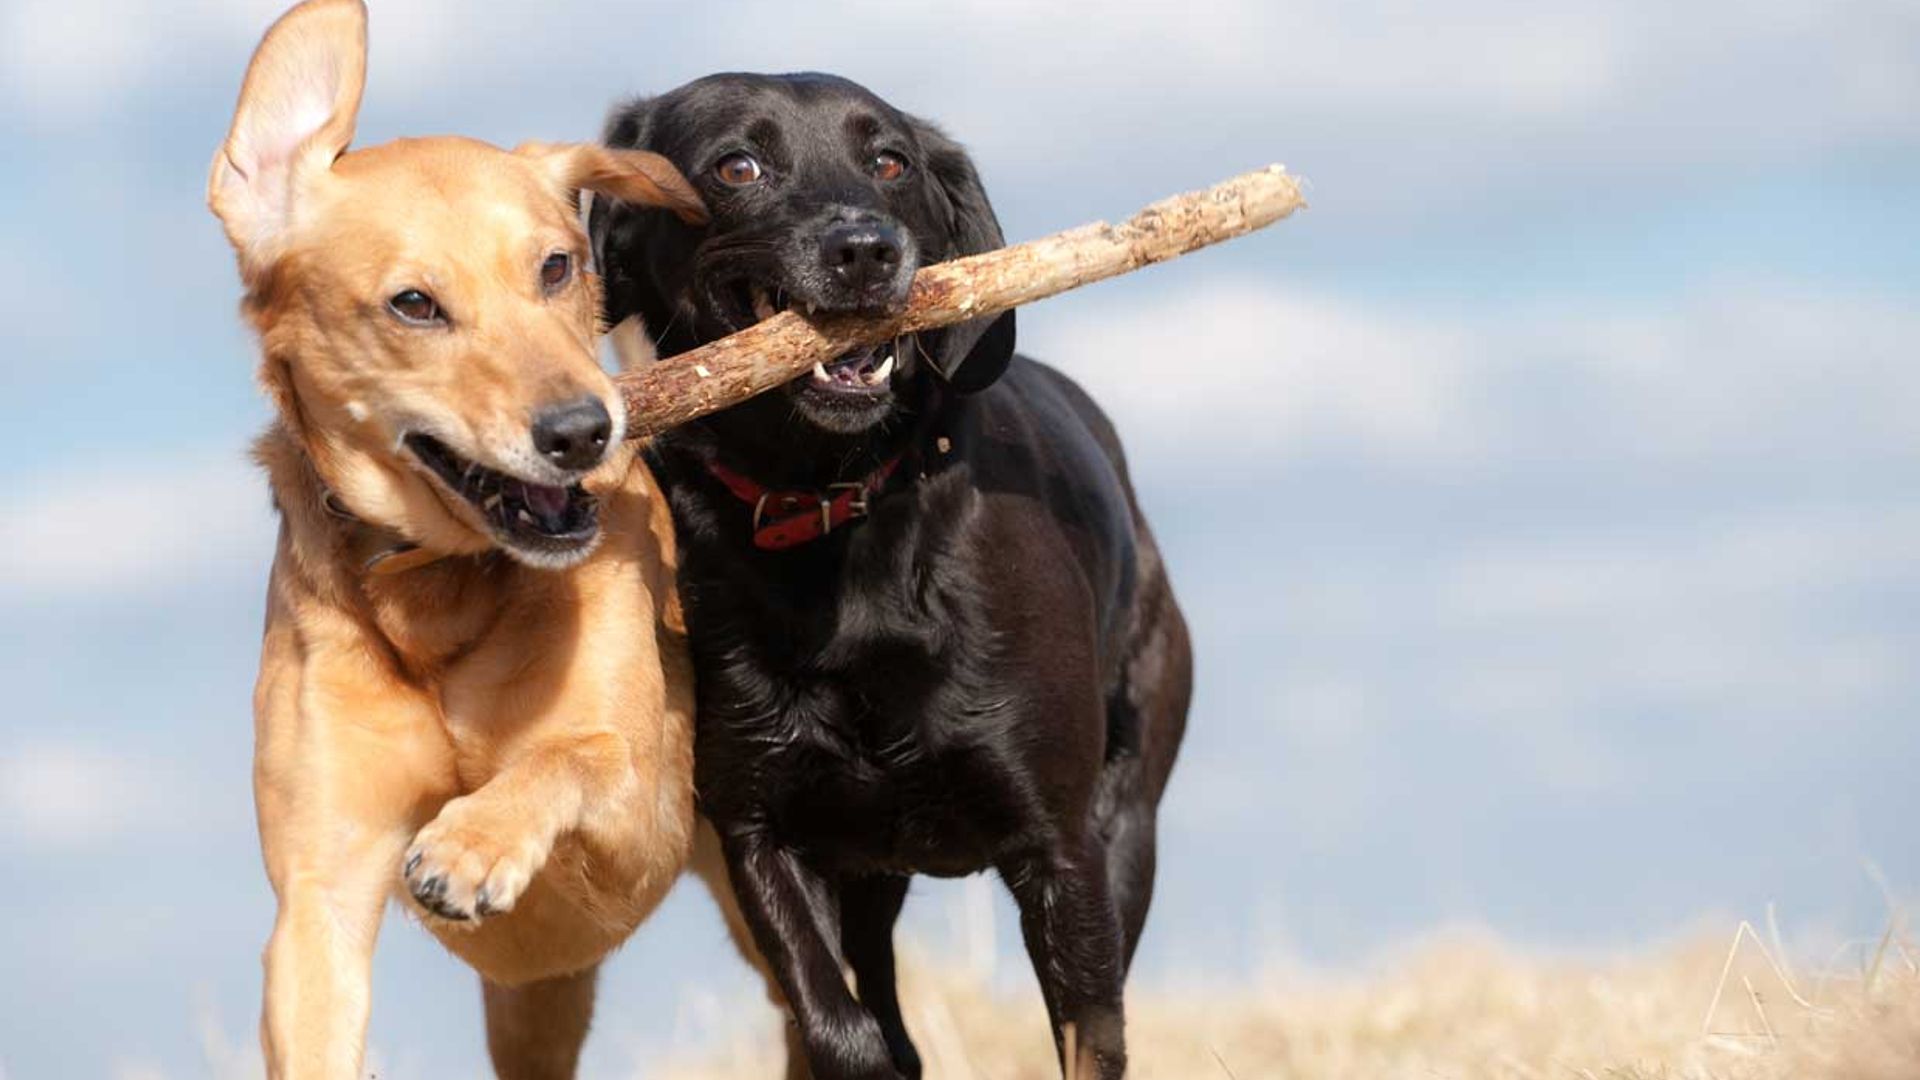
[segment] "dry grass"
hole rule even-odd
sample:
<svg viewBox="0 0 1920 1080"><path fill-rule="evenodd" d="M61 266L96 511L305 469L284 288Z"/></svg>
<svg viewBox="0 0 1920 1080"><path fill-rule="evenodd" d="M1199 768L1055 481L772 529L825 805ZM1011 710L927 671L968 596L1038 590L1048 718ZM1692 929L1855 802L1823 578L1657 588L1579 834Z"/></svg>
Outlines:
<svg viewBox="0 0 1920 1080"><path fill-rule="evenodd" d="M1776 1078L1920 1079L1920 967L1904 937L1894 930L1818 976L1784 969L1744 923L1732 941L1703 942L1644 959L1605 963L1544 960L1521 956L1488 940L1460 936L1426 946L1378 976L1363 978L1275 978L1261 985L1178 993L1137 988L1129 994L1130 1075L1137 1078L1301 1078L1568 1078L1572 1080L1772 1080ZM907 1014L932 1079L1048 1080L1058 1076L1036 994L995 994L984 980L923 962L908 964L901 981ZM758 1038L743 1038L709 1059L651 1072L679 1080L761 1080L773 1074L775 1032L770 1021Z"/></svg>

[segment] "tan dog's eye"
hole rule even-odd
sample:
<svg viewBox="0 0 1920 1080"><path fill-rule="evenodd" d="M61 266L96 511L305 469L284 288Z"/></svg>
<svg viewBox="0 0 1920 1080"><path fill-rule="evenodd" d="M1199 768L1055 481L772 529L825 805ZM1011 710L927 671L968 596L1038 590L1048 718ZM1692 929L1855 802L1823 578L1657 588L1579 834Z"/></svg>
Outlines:
<svg viewBox="0 0 1920 1080"><path fill-rule="evenodd" d="M908 165L905 159L893 153L884 151L875 155L869 165L872 176L882 181L891 181L899 179L908 171Z"/></svg>
<svg viewBox="0 0 1920 1080"><path fill-rule="evenodd" d="M746 185L757 181L763 177L764 172L759 162L753 156L743 153L734 153L721 158L713 168L714 175L723 182L735 186Z"/></svg>
<svg viewBox="0 0 1920 1080"><path fill-rule="evenodd" d="M572 275L572 261L569 254L562 252L557 252L548 256L541 266L540 277L543 287L550 292L555 291L567 284Z"/></svg>
<svg viewBox="0 0 1920 1080"><path fill-rule="evenodd" d="M389 309L405 322L417 325L428 325L445 322L444 314L437 303L432 297L417 289L408 289L397 294L388 301Z"/></svg>

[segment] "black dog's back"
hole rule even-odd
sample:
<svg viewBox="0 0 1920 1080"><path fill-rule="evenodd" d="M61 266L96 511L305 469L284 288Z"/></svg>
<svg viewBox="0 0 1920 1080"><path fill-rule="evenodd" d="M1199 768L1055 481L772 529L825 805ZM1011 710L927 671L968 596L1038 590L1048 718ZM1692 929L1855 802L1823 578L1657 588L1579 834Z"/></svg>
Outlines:
<svg viewBox="0 0 1920 1080"><path fill-rule="evenodd" d="M963 412L975 484L984 494L1017 493L1037 498L1069 534L1100 613L1102 683L1111 704L1107 756L1157 751L1145 765L1156 803L1180 739L1191 686L1191 660L1185 623L1174 600L1156 543L1135 499L1121 441L1112 423L1091 397L1065 373L1023 354L1017 354L1000 382L969 400ZM1151 701L1139 701L1136 684L1143 673L1165 692ZM1145 663L1152 672L1134 670Z"/></svg>
<svg viewBox="0 0 1920 1080"><path fill-rule="evenodd" d="M1124 456L1109 422L1087 395L1063 373L1023 355L1017 355L1000 381L956 408L954 434L972 471L974 486L988 496L1022 496L1037 500L1066 532L1094 595L1095 608L1103 615L1100 629L1103 674L1115 673L1125 611L1136 586L1137 519L1127 482Z"/></svg>
<svg viewBox="0 0 1920 1080"><path fill-rule="evenodd" d="M990 430L1002 414L1024 414L1029 422L1027 446L1038 448L1029 462L1011 453L978 469L982 489L992 491L1002 483L1031 485L1036 477L1051 489L1043 500L1069 532L1082 534L1098 554L1084 563L1090 585L1105 593L1099 609L1107 722L1106 762L1091 809L1095 829L1106 842L1109 878L1130 962L1144 925L1155 875L1155 814L1183 737L1192 688L1192 658L1188 629L1173 594L1156 541L1138 506L1119 436L1104 412L1078 384L1055 368L1018 354L1000 384L979 396L981 424Z"/></svg>

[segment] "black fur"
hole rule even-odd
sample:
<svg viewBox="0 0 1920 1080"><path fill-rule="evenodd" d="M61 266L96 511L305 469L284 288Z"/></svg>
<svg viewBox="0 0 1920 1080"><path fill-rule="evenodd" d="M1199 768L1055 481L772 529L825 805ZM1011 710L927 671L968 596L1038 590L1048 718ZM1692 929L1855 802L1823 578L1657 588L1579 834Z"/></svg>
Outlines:
<svg viewBox="0 0 1920 1080"><path fill-rule="evenodd" d="M698 671L697 783L702 807L719 829L740 905L786 994L817 1080L920 1074L894 995L891 930L910 876L998 870L1012 891L1057 1037L1069 1023L1106 1078L1124 1071L1122 984L1151 899L1156 810L1184 728L1192 674L1187 631L1129 484L1117 435L1092 401L1062 374L1012 352L1013 320L1003 317L906 344L888 388L845 407L809 378L670 433L653 448L672 498L682 553L681 578ZM613 319L639 312L666 356L753 321L731 290L740 278L834 312L897 305L916 265L999 245L1001 233L970 161L948 138L848 81L826 76L717 75L617 111L608 142L663 152L703 189L713 224L696 231L671 216L598 203L591 219ZM903 461L865 519L789 551L755 549L748 508L706 471L713 459L774 488L813 488L862 477L896 456ZM840 295L817 279L819 236L827 224L852 220L909 233L903 277L880 294ZM767 176L742 188L715 177L715 162L736 151L754 154ZM904 177L878 180L864 168L878 149L907 159ZM843 960L857 975L857 999L841 977Z"/></svg>

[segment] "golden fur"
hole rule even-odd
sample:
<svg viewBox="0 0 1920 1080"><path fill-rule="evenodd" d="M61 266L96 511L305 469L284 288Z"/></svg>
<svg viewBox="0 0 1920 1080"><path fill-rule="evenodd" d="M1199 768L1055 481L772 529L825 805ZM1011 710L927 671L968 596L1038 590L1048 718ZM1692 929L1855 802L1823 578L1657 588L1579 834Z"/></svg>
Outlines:
<svg viewBox="0 0 1920 1080"><path fill-rule="evenodd" d="M282 517L256 694L255 789L263 851L279 909L267 951L262 1040L272 1077L352 1077L361 1069L373 946L385 904L396 895L484 979L490 1047L502 1076L570 1076L591 1008L593 969L660 901L684 865L693 841L691 675L677 601L670 514L651 474L620 441L582 482L600 500L601 542L573 557L543 559L500 549L481 515L407 452L403 437L424 430L466 459L507 475L553 485L527 436L532 409L593 394L620 417L619 395L595 359L598 283L584 274L543 293L541 261L554 251L587 263L575 198L582 187L700 217L699 199L660 158L587 146L529 146L510 152L461 138L408 139L348 153L365 72L365 10L360 0L307 0L268 31L248 71L230 135L213 163L208 200L233 241L262 349L261 380L279 415L257 446ZM424 329L394 317L387 299L408 288L426 289L449 313L448 326ZM397 574L369 571L370 557L403 541L425 556ZM438 915L415 899L429 880L445 899Z"/></svg>

